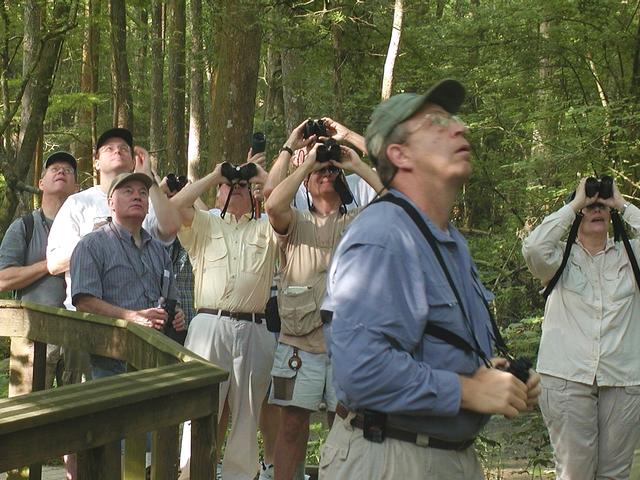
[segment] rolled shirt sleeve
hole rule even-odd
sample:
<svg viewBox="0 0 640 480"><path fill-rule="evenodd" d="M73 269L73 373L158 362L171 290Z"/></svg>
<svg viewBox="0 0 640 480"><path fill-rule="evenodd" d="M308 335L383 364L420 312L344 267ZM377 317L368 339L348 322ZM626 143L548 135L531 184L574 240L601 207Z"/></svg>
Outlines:
<svg viewBox="0 0 640 480"><path fill-rule="evenodd" d="M72 253L70 264L70 273L73 280L71 287L71 297L74 305L78 295L89 295L103 300L103 285L100 272L104 271L103 262L100 256L101 249L93 248L93 236L82 238Z"/></svg>

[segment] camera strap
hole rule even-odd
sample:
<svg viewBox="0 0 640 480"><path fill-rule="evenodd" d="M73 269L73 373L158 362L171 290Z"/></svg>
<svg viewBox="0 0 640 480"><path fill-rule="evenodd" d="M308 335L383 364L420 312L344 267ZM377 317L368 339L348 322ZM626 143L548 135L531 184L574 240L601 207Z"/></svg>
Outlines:
<svg viewBox="0 0 640 480"><path fill-rule="evenodd" d="M583 213L577 213L576 215L568 236L561 264L548 284L542 294L545 299L549 296L551 292L559 280L568 261L571 249L576 240L578 229L583 217Z"/></svg>
<svg viewBox="0 0 640 480"><path fill-rule="evenodd" d="M435 255L463 314L466 326L472 337L475 345L471 345L468 341L456 334L442 327L430 323L426 325L424 332L468 353L475 352L488 368L492 365L486 355L481 349L459 293L443 258L434 236L416 209L406 200L388 193L374 202L384 202L392 203L403 209L413 221L425 238ZM498 328L494 317L487 302L483 297L483 303L489 315L496 349L503 356L510 358L507 346Z"/></svg>

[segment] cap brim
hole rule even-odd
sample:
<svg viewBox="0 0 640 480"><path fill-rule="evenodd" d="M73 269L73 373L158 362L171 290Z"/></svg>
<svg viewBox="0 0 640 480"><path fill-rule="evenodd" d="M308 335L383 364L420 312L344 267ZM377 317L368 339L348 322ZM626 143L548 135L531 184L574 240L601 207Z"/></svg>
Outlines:
<svg viewBox="0 0 640 480"><path fill-rule="evenodd" d="M77 161L74 156L67 152L60 151L52 154L45 160L44 165L44 169L48 168L52 164L58 162L63 162L67 163L73 167L74 171L77 170Z"/></svg>
<svg viewBox="0 0 640 480"><path fill-rule="evenodd" d="M129 145L132 150L133 148L133 140L132 133L128 129L122 128L112 128L101 134L96 144L96 152L109 138L120 138L124 140Z"/></svg>
<svg viewBox="0 0 640 480"><path fill-rule="evenodd" d="M139 172L132 172L134 173L122 174L116 178L110 187L109 191L108 196L111 197L112 193L126 183L133 181L139 181L145 185L148 190L153 184L153 180L147 175L143 173Z"/></svg>
<svg viewBox="0 0 640 480"><path fill-rule="evenodd" d="M422 97L422 101L420 107L428 103L433 103L438 105L445 109L449 113L454 114L458 112L465 98L466 93L463 85L456 80L450 79L445 79L435 85L426 92Z"/></svg>

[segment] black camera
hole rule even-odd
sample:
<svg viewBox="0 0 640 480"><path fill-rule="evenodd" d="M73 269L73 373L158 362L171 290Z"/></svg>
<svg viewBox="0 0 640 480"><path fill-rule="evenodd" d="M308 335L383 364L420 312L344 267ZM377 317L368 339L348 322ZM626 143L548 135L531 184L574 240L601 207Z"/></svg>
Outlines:
<svg viewBox="0 0 640 480"><path fill-rule="evenodd" d="M258 172L256 164L252 163L248 163L242 166L236 166L231 164L225 161L221 166L221 174L226 178L232 183L237 181L244 180L248 181L252 178L257 175Z"/></svg>
<svg viewBox="0 0 640 480"><path fill-rule="evenodd" d="M325 137L329 136L324 122L322 119L314 119L316 120L309 119L305 125L303 135L304 138L308 138L315 134L318 137Z"/></svg>
<svg viewBox="0 0 640 480"><path fill-rule="evenodd" d="M173 323L175 318L177 303L177 299L166 299L162 305L162 307L167 313L167 319L164 325L163 332L166 334L174 330Z"/></svg>
<svg viewBox="0 0 640 480"><path fill-rule="evenodd" d="M599 179L592 177L587 177L585 184L585 192L586 196L590 198L595 196L597 194L599 198L603 199L607 199L613 197L613 185L614 179L610 176L603 176Z"/></svg>
<svg viewBox="0 0 640 480"><path fill-rule="evenodd" d="M260 132L253 133L252 139L251 150L252 155L256 155L256 154L264 152L266 148L266 137L264 133Z"/></svg>
<svg viewBox="0 0 640 480"><path fill-rule="evenodd" d="M341 153L340 145L333 139L329 138L320 145L318 147L316 151L316 158L318 162L327 162L330 160L340 161Z"/></svg>
<svg viewBox="0 0 640 480"><path fill-rule="evenodd" d="M528 381L530 375L529 371L532 367L532 363L530 359L526 357L519 357L509 362L509 366L506 370L524 383Z"/></svg>
<svg viewBox="0 0 640 480"><path fill-rule="evenodd" d="M187 177L183 175L177 176L173 173L169 173L167 176L167 186L171 192L178 192L187 185L188 181Z"/></svg>

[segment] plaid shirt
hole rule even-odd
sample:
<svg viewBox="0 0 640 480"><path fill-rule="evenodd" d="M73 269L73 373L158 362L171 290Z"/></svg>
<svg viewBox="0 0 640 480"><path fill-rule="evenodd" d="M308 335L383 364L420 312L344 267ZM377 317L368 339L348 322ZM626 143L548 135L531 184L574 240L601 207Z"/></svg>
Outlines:
<svg viewBox="0 0 640 480"><path fill-rule="evenodd" d="M194 284L192 267L187 253L177 238L170 247L167 247L172 260L173 270L176 276L176 285L179 295L179 300L185 316L185 321L188 327L191 320L195 315L194 304L194 297L193 290Z"/></svg>

